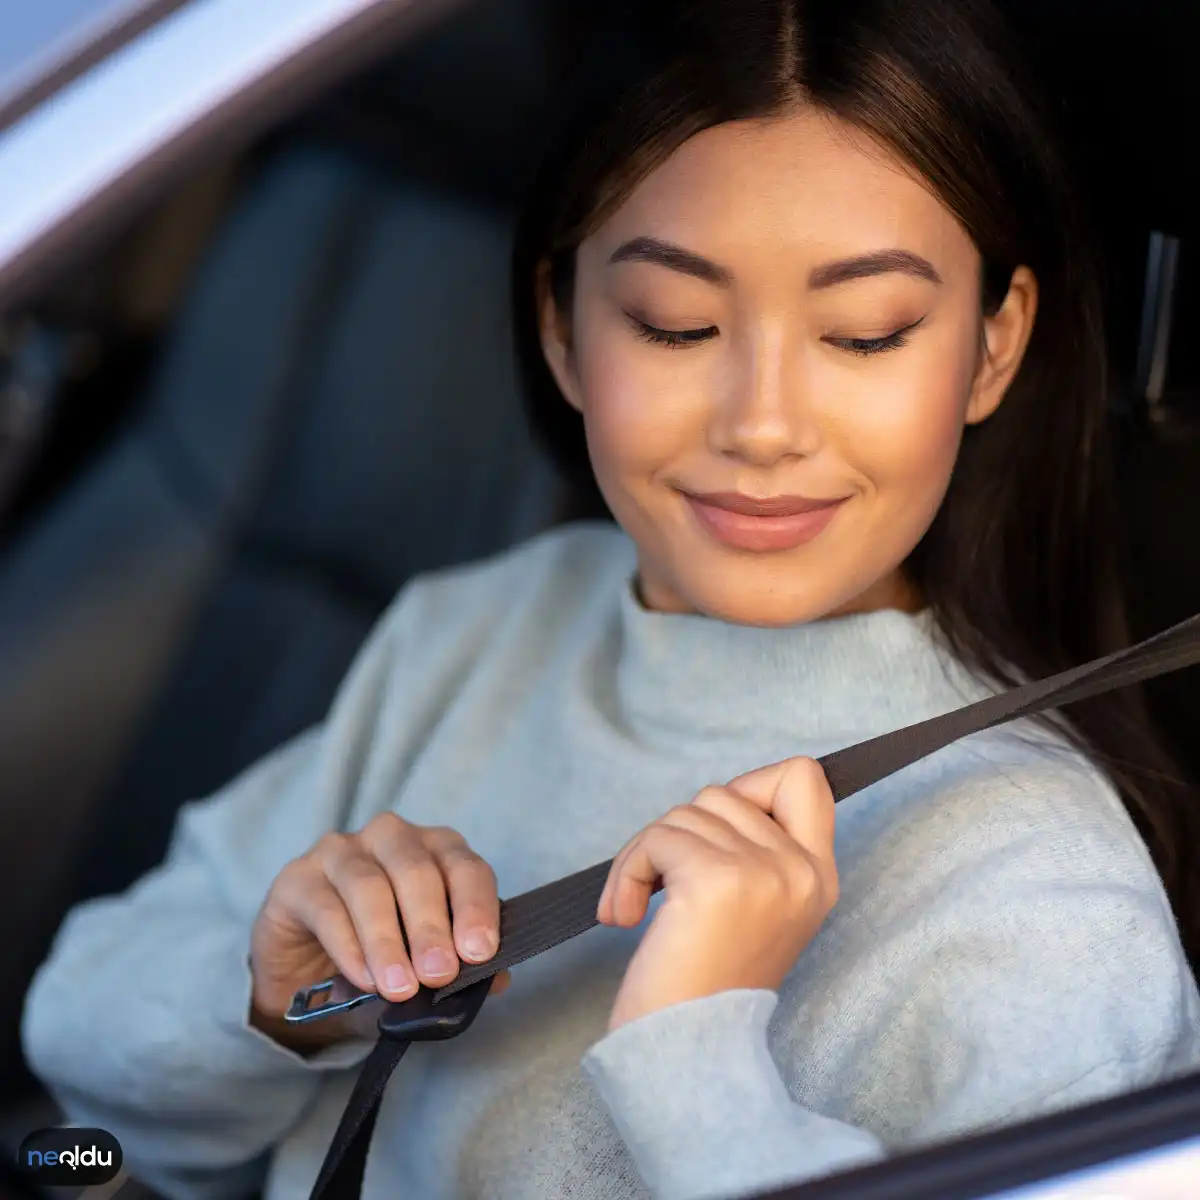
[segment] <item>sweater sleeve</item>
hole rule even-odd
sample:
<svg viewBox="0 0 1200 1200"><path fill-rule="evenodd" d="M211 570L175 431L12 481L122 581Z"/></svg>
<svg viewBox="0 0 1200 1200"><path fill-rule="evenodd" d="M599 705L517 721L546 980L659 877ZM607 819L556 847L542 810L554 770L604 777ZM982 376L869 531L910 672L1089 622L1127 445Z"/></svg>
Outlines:
<svg viewBox="0 0 1200 1200"><path fill-rule="evenodd" d="M582 1063L656 1200L705 1200L778 1188L883 1158L890 1153L1113 1096L1163 1079L1180 1063L1197 1061L1195 991L1170 911L1141 848L1089 835L1070 845L1034 835L987 847L967 837L948 855L927 846L935 865L912 895L865 899L853 918L874 935L861 939L863 952L849 968L821 980L796 1007L769 991L730 991L649 1014L607 1035L587 1051ZM823 1071L835 1071L838 1118L805 1108L786 1083L820 1049ZM822 948L814 943L796 970L821 966ZM818 1013L823 1031L820 1048L812 1043Z"/></svg>
<svg viewBox="0 0 1200 1200"><path fill-rule="evenodd" d="M401 738L381 747L378 728L402 729L414 715L398 703L396 660L401 651L404 597L368 640L325 722L258 764L216 796L181 809L165 861L123 894L92 899L70 912L27 995L21 1033L27 1061L73 1123L107 1129L119 1139L132 1173L173 1200L229 1200L261 1188L271 1147L292 1127L313 1097L322 1074L359 1064L370 1048L366 1041L349 1041L303 1058L249 1026L251 982L247 961L252 923L276 873L328 831L360 825L367 776L388 774L385 758L396 764Z"/></svg>
<svg viewBox="0 0 1200 1200"><path fill-rule="evenodd" d="M883 1154L882 1143L867 1130L824 1117L793 1102L768 1048L767 1028L778 999L773 991L736 990L672 1006L626 1024L597 1043L584 1056L583 1067L604 1102L654 1200L722 1200L735 1195L762 1191L875 1160Z"/></svg>

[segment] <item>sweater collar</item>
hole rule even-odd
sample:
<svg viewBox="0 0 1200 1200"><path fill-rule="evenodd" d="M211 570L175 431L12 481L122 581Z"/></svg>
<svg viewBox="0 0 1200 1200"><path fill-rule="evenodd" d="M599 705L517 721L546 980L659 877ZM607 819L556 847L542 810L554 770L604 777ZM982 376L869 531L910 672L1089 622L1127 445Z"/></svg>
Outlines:
<svg viewBox="0 0 1200 1200"><path fill-rule="evenodd" d="M700 615L656 612L644 607L637 595L634 574L625 575L620 593L617 699L625 723L648 740L669 744L746 740L836 748L952 710L990 693L943 647L929 610L913 615L889 608L784 627L762 627L733 624Z"/></svg>

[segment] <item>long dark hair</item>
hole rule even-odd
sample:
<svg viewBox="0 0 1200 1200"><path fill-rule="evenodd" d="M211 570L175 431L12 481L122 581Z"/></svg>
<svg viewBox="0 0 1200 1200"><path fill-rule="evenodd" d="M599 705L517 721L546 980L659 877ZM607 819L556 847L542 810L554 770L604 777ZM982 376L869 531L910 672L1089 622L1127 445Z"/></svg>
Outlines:
<svg viewBox="0 0 1200 1200"><path fill-rule="evenodd" d="M1006 685L1052 673L1130 644L1118 556L1106 404L1107 370L1102 300L1089 233L1079 213L1046 115L997 14L982 0L643 0L624 15L639 37L617 94L584 96L547 150L517 231L512 280L517 348L534 423L563 469L596 500L580 416L560 396L541 354L536 298L539 264L548 263L550 285L561 312L571 312L575 248L648 173L694 133L729 120L771 116L805 100L866 131L916 167L970 234L984 261L982 309L996 311L1017 265L1032 268L1039 283L1039 313L1022 367L995 416L966 430L949 491L931 527L905 565L949 646L969 667ZM1117 787L1165 882L1191 962L1200 959L1200 908L1187 856L1200 841L1192 797L1151 729L1140 692L1127 688L1072 707L1060 729L1106 771Z"/></svg>

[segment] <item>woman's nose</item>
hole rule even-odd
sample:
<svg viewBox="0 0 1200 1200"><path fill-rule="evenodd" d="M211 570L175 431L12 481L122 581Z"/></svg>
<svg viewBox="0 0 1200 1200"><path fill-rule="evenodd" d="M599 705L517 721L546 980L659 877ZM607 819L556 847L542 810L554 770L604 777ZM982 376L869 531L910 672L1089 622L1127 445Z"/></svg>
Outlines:
<svg viewBox="0 0 1200 1200"><path fill-rule="evenodd" d="M816 453L822 442L821 430L805 382L801 356L788 349L781 338L769 343L762 343L740 356L728 375L710 422L709 441L714 452L758 466L768 466L786 457L807 457Z"/></svg>

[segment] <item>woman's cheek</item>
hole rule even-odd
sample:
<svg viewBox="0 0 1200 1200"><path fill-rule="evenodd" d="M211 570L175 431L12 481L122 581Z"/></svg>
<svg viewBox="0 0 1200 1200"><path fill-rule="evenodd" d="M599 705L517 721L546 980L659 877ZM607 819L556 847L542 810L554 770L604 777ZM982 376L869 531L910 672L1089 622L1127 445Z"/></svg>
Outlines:
<svg viewBox="0 0 1200 1200"><path fill-rule="evenodd" d="M699 437L703 435L703 415L694 413L688 401L686 373L667 364L656 369L639 350L599 345L591 346L585 359L581 355L581 376L585 425L596 471L611 477L655 472L686 450L690 437L698 436L693 428L699 421Z"/></svg>
<svg viewBox="0 0 1200 1200"><path fill-rule="evenodd" d="M839 441L847 462L872 481L880 492L902 489L915 499L924 494L939 502L954 466L963 431L971 376L969 364L961 362L955 347L929 347L926 353L897 361L896 370L872 382L871 393L846 409L855 419L841 422Z"/></svg>

